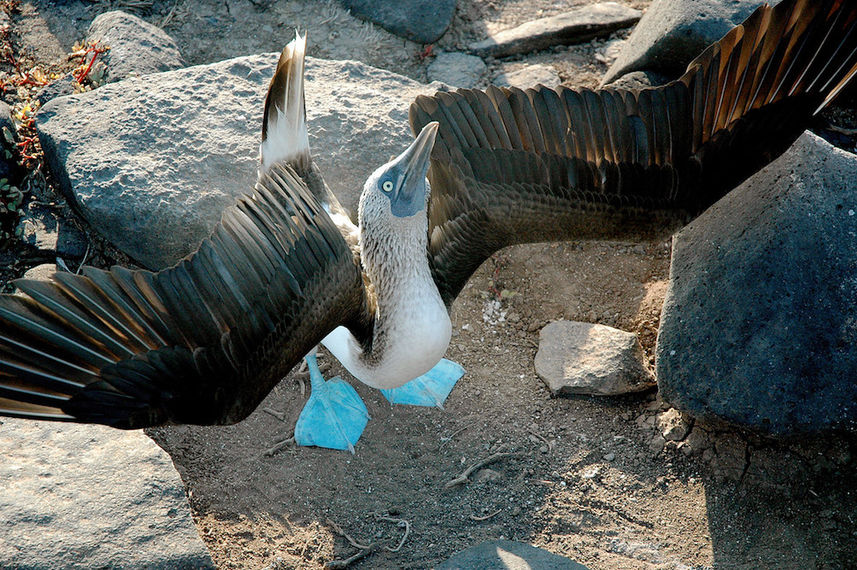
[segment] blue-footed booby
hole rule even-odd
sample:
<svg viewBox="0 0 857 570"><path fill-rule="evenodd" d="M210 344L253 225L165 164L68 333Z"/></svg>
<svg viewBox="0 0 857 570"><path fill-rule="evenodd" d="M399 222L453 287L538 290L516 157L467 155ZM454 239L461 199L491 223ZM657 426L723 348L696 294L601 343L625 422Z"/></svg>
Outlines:
<svg viewBox="0 0 857 570"><path fill-rule="evenodd" d="M322 342L357 379L383 390L392 402L439 405L464 371L458 365L442 359L451 335L450 318L434 284L426 255L428 187L426 173L437 130L436 123L428 124L405 152L373 172L360 195L359 224L355 226L323 179L309 152L304 95L305 37L298 36L282 52L265 101L258 182L252 194L240 198L198 250L169 269L157 272L85 268L82 275L56 273L50 282L15 281L23 296L0 296L0 413L13 416L101 423L126 429L169 423L232 423L248 415L272 388L307 353L313 392L295 427L298 443L352 450L369 417L363 403L350 385L337 378L325 383L317 367L314 347Z"/></svg>
<svg viewBox="0 0 857 570"><path fill-rule="evenodd" d="M309 153L303 97L303 40L299 38L284 50L266 100L260 172L254 191L225 212L221 222L195 252L171 268L155 273L141 270L84 268L82 276L58 272L49 282L15 281L23 295L0 295L0 415L100 423L123 429L171 423L222 424L240 421L254 409L279 380L307 354L315 392L332 392L331 398L308 404L308 425L316 425L316 411L337 402L358 428L365 412L338 380L325 383L314 366L313 348L321 342L362 382L389 390L423 375L455 381L462 369L441 359L450 338L448 309L474 270L495 251L510 244L545 240L650 237L674 230L787 149L819 111L828 105L857 72L857 3L843 0L784 0L775 9L765 5L692 62L684 76L662 87L640 90L559 88L464 90L416 99L409 113L416 140L402 155L377 170L365 183L356 227L325 184ZM407 390L400 400L419 397L420 390Z"/></svg>

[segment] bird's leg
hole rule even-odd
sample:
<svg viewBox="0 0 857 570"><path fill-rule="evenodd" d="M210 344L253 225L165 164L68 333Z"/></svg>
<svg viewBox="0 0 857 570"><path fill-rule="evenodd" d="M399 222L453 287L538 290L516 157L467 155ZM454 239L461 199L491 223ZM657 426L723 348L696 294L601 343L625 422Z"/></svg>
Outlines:
<svg viewBox="0 0 857 570"><path fill-rule="evenodd" d="M305 356L311 380L311 394L298 419L295 429L295 440L298 445L323 447L333 449L348 450L354 453L354 448L369 419L368 412L363 402L352 386L338 377L325 381L318 367L315 353Z"/></svg>
<svg viewBox="0 0 857 570"><path fill-rule="evenodd" d="M442 358L439 363L426 373L397 388L380 390L391 403L443 408L443 403L457 382L464 373L464 368L455 362Z"/></svg>

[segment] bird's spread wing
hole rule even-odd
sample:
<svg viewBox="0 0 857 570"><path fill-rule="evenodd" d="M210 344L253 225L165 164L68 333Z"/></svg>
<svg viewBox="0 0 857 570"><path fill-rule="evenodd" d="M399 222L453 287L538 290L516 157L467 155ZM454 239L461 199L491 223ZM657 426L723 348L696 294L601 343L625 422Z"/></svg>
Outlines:
<svg viewBox="0 0 857 570"><path fill-rule="evenodd" d="M450 304L474 270L496 249L516 243L574 238L643 236L659 229L670 230L700 212L788 148L806 127L812 115L829 103L857 71L857 2L846 0L785 0L774 8L765 5L692 62L684 76L662 87L639 90L557 88L465 90L418 98L409 109L414 133L433 120L441 123L429 176L431 187L429 252L436 281L445 301Z"/></svg>
<svg viewBox="0 0 857 570"><path fill-rule="evenodd" d="M15 284L26 294L0 296L0 415L100 423L123 428L135 428L171 422L205 424L232 423L248 415L282 377L335 326L363 317L363 289L360 270L340 233L301 180L288 165L273 165L259 180L254 191L225 212L221 222L199 250L173 267L156 273L114 267L109 272L87 267L81 275L58 273L48 282L20 280Z"/></svg>

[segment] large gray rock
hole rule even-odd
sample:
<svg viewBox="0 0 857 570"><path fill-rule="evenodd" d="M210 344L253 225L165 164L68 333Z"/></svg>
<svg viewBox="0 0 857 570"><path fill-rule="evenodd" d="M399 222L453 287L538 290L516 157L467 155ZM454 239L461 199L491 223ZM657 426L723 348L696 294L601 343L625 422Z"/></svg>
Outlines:
<svg viewBox="0 0 857 570"><path fill-rule="evenodd" d="M635 334L598 324L564 321L556 321L543 328L540 333L539 349L535 358L535 371L554 394L585 394L611 396L643 390L654 385L654 380L642 363L642 350Z"/></svg>
<svg viewBox="0 0 857 570"><path fill-rule="evenodd" d="M491 570L587 570L586 567L569 559L523 543L506 540L491 540L459 552L445 562L436 567L436 570L468 570L472 569Z"/></svg>
<svg viewBox="0 0 857 570"><path fill-rule="evenodd" d="M528 22L517 27L499 32L483 40L469 45L468 49L478 56L501 57L544 49L559 45L569 45L608 35L617 30L629 27L636 23L642 15L640 11L614 2L606 2L583 7L561 14Z"/></svg>
<svg viewBox="0 0 857 570"><path fill-rule="evenodd" d="M193 522L182 482L168 455L141 432L124 432L100 426L87 426L18 420L4 418L0 424L0 449L4 450L0 470L0 568L47 570L56 568L81 569L117 568L154 570L215 568Z"/></svg>
<svg viewBox="0 0 857 570"><path fill-rule="evenodd" d="M447 30L455 13L456 0L341 0L343 4L355 16L375 23L394 34L419 43L432 43L439 39Z"/></svg>
<svg viewBox="0 0 857 570"><path fill-rule="evenodd" d="M101 14L94 19L88 30L86 38L88 42L96 42L111 47L102 57L106 67L105 78L106 82L114 82L128 77L139 76L182 68L186 66L177 45L169 35L160 28L149 23L136 16L120 11L109 11Z"/></svg>
<svg viewBox="0 0 857 570"><path fill-rule="evenodd" d="M787 153L724 198L675 236L670 285L663 311L657 349L657 378L663 399L699 418L718 418L742 426L781 435L857 426L857 265L857 156L834 148L814 135L805 134Z"/></svg>
<svg viewBox="0 0 857 570"><path fill-rule="evenodd" d="M279 54L263 54L125 80L87 93L53 100L37 114L37 127L48 164L64 192L79 206L88 223L143 265L154 269L167 266L194 250L238 196L252 190L256 175L264 96ZM427 86L398 75L358 63L307 58L306 71L310 145L329 185L349 209L355 210L364 181L374 169L406 148L413 139L407 121L407 108L417 94L434 92L437 86Z"/></svg>
<svg viewBox="0 0 857 570"><path fill-rule="evenodd" d="M764 0L654 0L637 25L623 49L602 80L604 86L627 73L640 70L651 71L674 78L682 74L689 63L709 45L718 40L732 28L742 22L759 6L764 4Z"/></svg>

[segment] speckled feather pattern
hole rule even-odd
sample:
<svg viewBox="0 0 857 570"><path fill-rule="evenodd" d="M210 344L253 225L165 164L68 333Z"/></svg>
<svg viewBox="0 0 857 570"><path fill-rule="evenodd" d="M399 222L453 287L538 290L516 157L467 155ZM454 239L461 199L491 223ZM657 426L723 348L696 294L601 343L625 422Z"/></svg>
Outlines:
<svg viewBox="0 0 857 570"><path fill-rule="evenodd" d="M361 232L360 249L364 271L375 292L376 311L371 346L360 346L355 343L345 344L346 339L326 339L325 344L353 375L368 385L383 389L397 387L429 370L443 357L451 336L451 325L447 311L434 283L426 254L427 238L427 216L424 210L411 217L399 218L391 214L389 199L369 182L361 197L359 216Z"/></svg>

